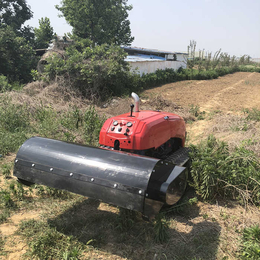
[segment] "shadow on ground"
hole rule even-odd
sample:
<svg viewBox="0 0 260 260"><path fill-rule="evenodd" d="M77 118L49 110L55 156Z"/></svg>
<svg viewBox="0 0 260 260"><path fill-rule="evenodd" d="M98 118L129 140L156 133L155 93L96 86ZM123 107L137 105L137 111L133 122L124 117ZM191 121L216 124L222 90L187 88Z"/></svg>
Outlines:
<svg viewBox="0 0 260 260"><path fill-rule="evenodd" d="M118 214L116 207L114 212L99 209L100 202L92 199L87 199L78 203L58 216L48 220L49 225L68 236L72 236L79 241L85 244L90 243L97 249L122 257L135 260L146 259L178 259L183 260L190 259L216 259L217 252L219 241L220 227L217 222L209 222L204 220L195 224L190 220L199 215L199 209L197 205L190 205L186 212L180 214L175 212L167 214L166 217L170 224L169 239L164 243L156 243L153 223L144 221L140 216L134 217L128 217ZM176 226L181 223L183 230L180 231Z"/></svg>

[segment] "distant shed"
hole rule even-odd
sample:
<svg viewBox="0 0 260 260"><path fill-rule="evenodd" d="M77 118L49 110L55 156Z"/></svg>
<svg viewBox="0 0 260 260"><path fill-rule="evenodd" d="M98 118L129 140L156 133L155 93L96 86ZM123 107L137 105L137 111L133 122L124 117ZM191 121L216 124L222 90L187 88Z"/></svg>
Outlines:
<svg viewBox="0 0 260 260"><path fill-rule="evenodd" d="M181 67L186 69L186 59L188 54L184 53L176 52L163 51L154 49L150 49L135 47L122 47L128 54L127 58L124 60L130 63L131 71L135 71L136 73L143 74L152 73L159 69L163 70L167 68L171 68L172 69L177 70Z"/></svg>

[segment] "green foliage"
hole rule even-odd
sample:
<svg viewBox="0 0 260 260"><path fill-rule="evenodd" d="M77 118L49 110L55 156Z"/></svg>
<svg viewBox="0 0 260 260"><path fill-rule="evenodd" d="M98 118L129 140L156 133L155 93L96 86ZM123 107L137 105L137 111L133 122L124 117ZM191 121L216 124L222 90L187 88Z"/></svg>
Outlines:
<svg viewBox="0 0 260 260"><path fill-rule="evenodd" d="M204 119L205 111L201 112L200 111L200 107L196 105L196 107L193 103L191 106L190 104L190 108L189 111L191 114L192 115L198 119L198 120L202 120Z"/></svg>
<svg viewBox="0 0 260 260"><path fill-rule="evenodd" d="M85 140L87 144L94 145L98 146L99 137L99 133L103 124L105 120L98 115L94 107L90 107L85 113L83 120L83 124Z"/></svg>
<svg viewBox="0 0 260 260"><path fill-rule="evenodd" d="M0 75L0 93L3 92L4 92L11 89L12 87L9 83L7 77L3 75Z"/></svg>
<svg viewBox="0 0 260 260"><path fill-rule="evenodd" d="M6 163L2 165L1 173L2 171L2 174L6 177L4 178L9 178L11 175L12 164L8 163Z"/></svg>
<svg viewBox="0 0 260 260"><path fill-rule="evenodd" d="M44 18L39 19L39 28L35 28L34 30L35 36L35 48L38 49L47 48L49 44L49 43L53 38L54 35L53 28L50 24L50 22L49 18L46 17Z"/></svg>
<svg viewBox="0 0 260 260"><path fill-rule="evenodd" d="M129 76L129 68L127 62L123 61L127 54L119 47L114 45L109 46L107 45L96 46L95 48L87 47L79 43L69 47L66 51L64 60L58 56L49 57L48 63L45 67L44 77L49 80L54 80L58 78L64 82L64 81L75 89L79 90L82 94L82 95L91 99L105 99L112 95L122 95L125 91L125 84Z"/></svg>
<svg viewBox="0 0 260 260"><path fill-rule="evenodd" d="M255 260L260 259L260 229L259 225L255 225L248 228L245 228L243 231L243 235L241 253L241 259L250 259Z"/></svg>
<svg viewBox="0 0 260 260"><path fill-rule="evenodd" d="M11 99L7 98L8 97L4 97L0 99L0 105L1 103L0 110L0 129L10 132L14 133L26 129L29 125L29 115L26 106L18 105L13 104Z"/></svg>
<svg viewBox="0 0 260 260"><path fill-rule="evenodd" d="M15 31L21 31L21 28L24 23L28 20L32 18L32 13L26 2L26 0L2 0L0 3L0 14L1 12L0 21L0 28L8 26L12 27Z"/></svg>
<svg viewBox="0 0 260 260"><path fill-rule="evenodd" d="M39 185L35 185L35 187L34 187L36 191L37 195L39 195L43 197L51 197L57 199L61 199L65 200L71 198L71 193L67 191L63 190L61 190L45 186Z"/></svg>
<svg viewBox="0 0 260 260"><path fill-rule="evenodd" d="M12 132L3 131L1 128L0 133L0 154L5 155L6 155L11 152L16 152L20 145L28 138L26 133L24 131L12 133Z"/></svg>
<svg viewBox="0 0 260 260"><path fill-rule="evenodd" d="M0 26L0 61L1 59L0 68L0 73L7 77L10 82L16 81L23 82L27 82L31 80L31 76L30 72L36 65L37 61L32 48L28 43L25 38L17 36L16 32L9 26L2 28Z"/></svg>
<svg viewBox="0 0 260 260"><path fill-rule="evenodd" d="M50 227L45 223L40 221L32 220L24 221L21 223L18 231L20 235L24 236L26 239L30 249L29 255L28 256L41 259L80 259L82 245L78 242L75 241L72 237L68 237L60 233L55 229Z"/></svg>
<svg viewBox="0 0 260 260"><path fill-rule="evenodd" d="M4 96L0 100L0 154L6 155L9 152L13 152L27 139L26 132L28 131L29 123L29 114L26 106L17 105L13 104L11 99Z"/></svg>
<svg viewBox="0 0 260 260"><path fill-rule="evenodd" d="M15 207L15 204L11 197L11 196L10 192L1 189L0 192L0 208L11 208Z"/></svg>
<svg viewBox="0 0 260 260"><path fill-rule="evenodd" d="M244 203L248 203L249 200L256 204L259 204L260 192L260 184L259 186L260 178L260 167L259 160L253 152L247 150L242 146L236 148L234 152L230 152L227 144L223 142L218 142L213 136L209 136L207 141L197 146L192 146L192 151L190 154L192 161L191 171L192 181L191 185L195 188L196 192L204 199L209 200L213 199L217 195L228 198L239 199Z"/></svg>
<svg viewBox="0 0 260 260"><path fill-rule="evenodd" d="M12 197L17 199L19 200L23 200L25 195L28 194L28 190L24 189L24 188L23 184L22 184L18 182L12 182L9 186L9 190L11 191Z"/></svg>
<svg viewBox="0 0 260 260"><path fill-rule="evenodd" d="M25 140L32 136L38 135L46 137L70 142L75 140L77 137L77 142L98 145L99 133L105 118L99 116L93 107L91 107L84 112L80 111L77 107L70 108L67 113L58 113L50 106L43 106L42 104L37 107L32 109L25 104L23 105L13 104L11 99L10 99L5 96L0 97L0 154L5 155L11 152L16 152L20 145L22 145Z"/></svg>
<svg viewBox="0 0 260 260"><path fill-rule="evenodd" d="M132 8L132 6L127 5L127 0L98 1L90 0L83 1L63 0L60 5L55 7L60 11L61 11L66 20L73 28L73 33L77 36L84 39L87 38L93 42L93 46L104 44L129 45L135 39L131 36L130 23L128 19L128 13Z"/></svg>
<svg viewBox="0 0 260 260"><path fill-rule="evenodd" d="M164 215L162 214L157 214L156 219L155 217L154 228L154 238L157 243L163 243L168 241L169 237L169 224L167 220L166 220Z"/></svg>

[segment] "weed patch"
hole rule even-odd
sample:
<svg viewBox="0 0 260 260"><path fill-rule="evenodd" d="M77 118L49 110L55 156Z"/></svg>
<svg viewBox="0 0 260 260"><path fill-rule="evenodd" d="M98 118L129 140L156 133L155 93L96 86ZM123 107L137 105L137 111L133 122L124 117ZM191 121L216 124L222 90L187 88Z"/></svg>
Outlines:
<svg viewBox="0 0 260 260"><path fill-rule="evenodd" d="M246 119L249 120L255 121L259 122L260 120L260 110L259 110L255 108L251 109L244 109L244 113L246 114Z"/></svg>
<svg viewBox="0 0 260 260"><path fill-rule="evenodd" d="M242 146L238 147L231 153L227 144L223 142L218 142L213 136L209 136L207 141L197 146L192 146L192 151L190 155L192 160L191 172L192 180L191 184L199 195L204 199L209 200L213 199L217 194L225 198L237 199L246 204L250 201L258 205L259 205L260 191L260 167L259 160L253 152L247 150Z"/></svg>
<svg viewBox="0 0 260 260"><path fill-rule="evenodd" d="M165 218L164 214L158 214L156 217L154 224L154 238L157 243L163 243L168 241L169 237L169 223Z"/></svg>
<svg viewBox="0 0 260 260"><path fill-rule="evenodd" d="M2 165L2 169L1 170L2 173L5 178L9 178L11 175L12 164L8 163L6 163Z"/></svg>
<svg viewBox="0 0 260 260"><path fill-rule="evenodd" d="M10 192L9 192L5 190L1 190L0 193L0 207L3 208L14 208L16 206L12 198L11 199L11 195Z"/></svg>
<svg viewBox="0 0 260 260"><path fill-rule="evenodd" d="M200 107L196 105L196 106L192 104L191 106L190 104L190 109L189 111L193 116L199 120L203 120L205 117L206 112L204 111L201 112L200 109Z"/></svg>
<svg viewBox="0 0 260 260"><path fill-rule="evenodd" d="M260 229L259 225L255 225L244 229L243 232L242 244L241 253L241 259L250 259L255 260L260 259Z"/></svg>

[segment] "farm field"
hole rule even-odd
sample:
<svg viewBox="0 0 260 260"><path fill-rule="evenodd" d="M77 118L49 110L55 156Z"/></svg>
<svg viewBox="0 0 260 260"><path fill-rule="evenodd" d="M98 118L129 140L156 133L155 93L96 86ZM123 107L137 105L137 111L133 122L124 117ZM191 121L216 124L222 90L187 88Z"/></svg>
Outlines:
<svg viewBox="0 0 260 260"><path fill-rule="evenodd" d="M260 209L250 204L244 206L235 201L216 199L207 203L199 200L193 190L189 189L183 201L183 206L175 208L165 215L169 226L168 239L162 243L155 240L153 223L144 222L139 215L134 217L126 214L119 214L120 209L113 206L80 196L64 192L59 193L39 187L33 190L25 188L27 194L23 194L16 202L17 206L0 226L0 259L55 259L52 255L59 255L58 259L150 259L154 260L165 259L238 259L241 242L241 233L244 228L260 223ZM231 148L237 146L250 139L260 140L260 123L253 121L246 121L247 109L260 109L260 73L239 72L221 77L217 79L204 81L194 80L172 83L144 91L140 93L141 103L141 109L158 109L180 114L186 120L188 136L187 145L198 144L212 134L218 139L227 142ZM78 109L84 109L89 103L76 97L66 97L55 90L55 86L47 86L32 84L19 93L14 92L8 93L14 103L21 104L26 103L33 108L40 103L59 111L66 111L69 107L77 105ZM128 112L132 101L128 98L114 98L108 102L95 107L99 114L106 117ZM0 188L8 187L15 182L14 177L6 178L0 174ZM260 143L255 141L246 143L246 147L260 156ZM14 161L15 154L10 154L0 160L0 166ZM32 251L37 253L32 256Z"/></svg>

